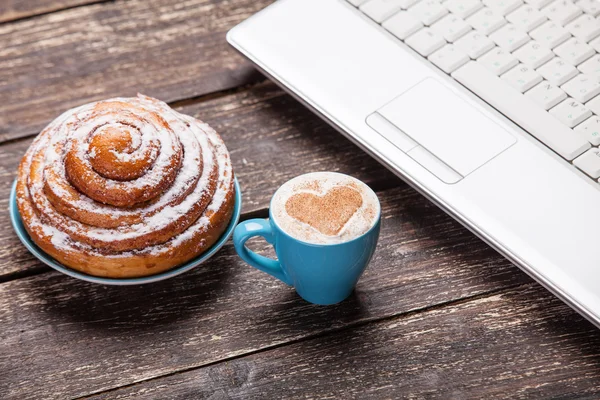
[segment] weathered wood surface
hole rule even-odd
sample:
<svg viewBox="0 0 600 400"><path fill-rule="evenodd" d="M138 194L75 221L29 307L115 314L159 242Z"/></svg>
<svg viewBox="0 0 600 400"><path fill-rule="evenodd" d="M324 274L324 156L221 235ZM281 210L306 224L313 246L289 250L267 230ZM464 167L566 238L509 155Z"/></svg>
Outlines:
<svg viewBox="0 0 600 400"><path fill-rule="evenodd" d="M99 2L103 0L2 0L0 3L0 22L5 22L17 19L29 17L45 13L54 12L66 8Z"/></svg>
<svg viewBox="0 0 600 400"><path fill-rule="evenodd" d="M230 151L243 194L243 212L247 214L267 207L271 196L281 184L299 174L319 170L330 170L348 173L378 188L385 184L400 185L401 181L363 152L273 84L266 82L229 95L198 103L188 104L177 109L183 112L205 120L221 133ZM5 279L18 272L47 268L35 260L20 243L11 227L8 213L0 213L0 280ZM20 159L30 144L31 139L21 139L0 146L0 208L6 210L8 206L8 197Z"/></svg>
<svg viewBox="0 0 600 400"><path fill-rule="evenodd" d="M542 399L596 399L600 397L600 332L536 283L491 296L377 322L221 363L132 386L96 397L104 399L151 399L158 398L181 399L252 399L298 398L357 399Z"/></svg>
<svg viewBox="0 0 600 400"><path fill-rule="evenodd" d="M19 160L32 139L18 139L33 134L67 108L97 99L140 92L174 103L178 109L207 121L221 132L231 152L244 195L244 218L265 214L271 194L280 184L300 173L317 170L335 170L356 176L375 187L383 200L384 221L380 245L372 263L351 299L334 307L316 307L301 301L293 290L241 262L229 243L205 266L168 281L140 287L105 287L74 280L45 268L22 247L10 227L7 212L0 213L0 283L0 308L0 399L68 398L103 392L102 398L302 398L600 398L599 332L445 214L400 181L280 90L268 83L225 43L226 30L273 0L189 0L181 3L167 0L62 0L0 2L0 19L18 19L0 27L0 144L0 209L7 210L8 193ZM254 248L273 254L264 243L253 242Z"/></svg>
<svg viewBox="0 0 600 400"><path fill-rule="evenodd" d="M283 284L241 262L229 243L206 265L182 276L156 284L137 287L105 287L75 280L55 272L49 272L0 284L0 391L4 398L36 398L43 392L45 397L62 398L84 395L199 366L342 328L512 286L532 282L526 276L441 211L406 186L380 193L384 220L380 244L371 265L361 280L353 297L337 306L323 307L309 305Z"/></svg>
<svg viewBox="0 0 600 400"><path fill-rule="evenodd" d="M108 2L70 9L38 17L0 25L0 99L0 141L35 133L62 112L77 105L108 97L134 95L138 92L169 102L232 88L263 78L224 41L226 31L252 14L269 4L273 0L238 0L234 1L202 0L175 2L168 0L132 0Z"/></svg>

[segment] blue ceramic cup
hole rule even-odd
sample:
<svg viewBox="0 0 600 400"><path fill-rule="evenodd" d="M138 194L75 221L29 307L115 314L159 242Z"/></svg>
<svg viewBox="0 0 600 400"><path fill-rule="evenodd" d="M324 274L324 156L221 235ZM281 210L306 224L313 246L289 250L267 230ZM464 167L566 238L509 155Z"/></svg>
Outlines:
<svg viewBox="0 0 600 400"><path fill-rule="evenodd" d="M347 298L353 290L372 257L378 241L381 221L379 203L375 222L365 233L348 241L337 243L315 244L300 240L291 236L280 227L273 215L272 199L268 219L253 219L242 222L235 227L233 240L236 251L243 260L252 266L294 287L299 295L308 302L323 305L335 304ZM245 247L246 240L259 235L273 245L277 256L277 260L262 256Z"/></svg>

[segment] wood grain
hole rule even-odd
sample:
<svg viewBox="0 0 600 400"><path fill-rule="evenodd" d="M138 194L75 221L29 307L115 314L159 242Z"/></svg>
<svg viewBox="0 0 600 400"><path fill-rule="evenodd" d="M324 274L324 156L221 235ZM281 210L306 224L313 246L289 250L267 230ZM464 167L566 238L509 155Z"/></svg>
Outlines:
<svg viewBox="0 0 600 400"><path fill-rule="evenodd" d="M157 398L184 399L259 399L270 398L303 399L307 398L380 399L595 399L600 398L600 332L561 302L535 283L503 293L429 311L378 322L183 373L135 385L97 397L102 399Z"/></svg>
<svg viewBox="0 0 600 400"><path fill-rule="evenodd" d="M238 0L234 1L194 0L175 2L168 0L133 0L109 2L80 7L0 26L0 112L0 141L33 134L61 113L77 105L108 97L134 95L138 92L169 102L224 90L264 79L227 44L224 34L233 26L269 4L273 0Z"/></svg>
<svg viewBox="0 0 600 400"><path fill-rule="evenodd" d="M5 22L17 19L29 17L45 13L54 12L66 8L88 4L95 3L103 0L3 0L0 4L0 22Z"/></svg>
<svg viewBox="0 0 600 400"><path fill-rule="evenodd" d="M273 0L188 0L179 3L168 0L97 1L93 0L11 0L0 3L0 20L21 19L0 27L0 144L0 208L6 210L9 189L19 160L31 139L18 139L35 133L64 110L92 100L141 92L177 104L179 110L205 120L221 132L230 150L244 195L244 217L264 215L270 196L279 185L300 173L318 170L336 170L354 175L376 188L382 200L383 228L377 255L350 299L333 307L317 307L303 302L290 288L240 262L230 243L206 264L189 273L167 281L139 287L104 287L75 280L42 267L19 243L10 226L7 213L0 213L0 283L0 305L0 398L5 399L69 398L103 392L101 398L344 398L600 398L600 336L596 329L536 284L490 248L270 83L257 83L265 80L226 44L224 32ZM272 256L271 248L255 240L251 247Z"/></svg>
<svg viewBox="0 0 600 400"><path fill-rule="evenodd" d="M64 398L83 395L112 388L237 356L349 326L507 287L531 282L526 276L437 208L406 186L380 193L384 220L380 244L371 265L350 299L334 307L312 306L299 299L292 289L241 262L230 245L226 245L208 264L182 276L155 284L136 287L106 287L75 280L54 272L46 273L1 284L0 291L0 388L3 398L37 398L42 392L46 398ZM253 242L256 249L265 249L260 242Z"/></svg>
<svg viewBox="0 0 600 400"><path fill-rule="evenodd" d="M265 82L233 94L198 103L186 104L178 110L205 120L221 133L231 153L235 171L241 185L243 196L243 212L247 214L267 207L271 196L281 184L299 174L319 170L327 170L344 172L363 180L377 188L387 185L400 185L401 181L285 93L272 84ZM30 271L48 268L36 261L20 243L10 224L8 213L0 213L0 280L9 278L20 271ZM0 208L7 210L9 192L20 160L32 139L12 141L0 147Z"/></svg>

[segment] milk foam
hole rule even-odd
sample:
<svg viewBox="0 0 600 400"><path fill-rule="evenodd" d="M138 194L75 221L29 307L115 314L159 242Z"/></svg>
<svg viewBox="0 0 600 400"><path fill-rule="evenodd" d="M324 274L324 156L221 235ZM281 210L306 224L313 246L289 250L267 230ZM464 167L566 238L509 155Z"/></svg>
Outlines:
<svg viewBox="0 0 600 400"><path fill-rule="evenodd" d="M316 172L299 176L283 184L276 192L271 202L271 213L277 225L290 236L305 242L316 244L333 244L346 242L358 237L365 233L374 226L378 219L380 212L380 205L376 194L364 183L352 177L343 174L332 172ZM362 204L335 235L326 235L312 226L291 216L286 209L286 204L291 197L300 193L309 193L320 197L325 195L332 189L338 187L347 187L356 190L362 196Z"/></svg>

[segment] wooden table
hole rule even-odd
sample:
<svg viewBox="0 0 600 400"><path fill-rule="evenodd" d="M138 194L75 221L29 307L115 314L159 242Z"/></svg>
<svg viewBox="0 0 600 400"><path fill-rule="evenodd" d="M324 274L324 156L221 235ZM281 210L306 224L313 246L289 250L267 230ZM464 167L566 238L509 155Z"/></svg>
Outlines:
<svg viewBox="0 0 600 400"><path fill-rule="evenodd" d="M77 0L0 1L0 195L0 305L0 399L82 398L268 398L340 398L598 398L600 394L600 336L598 330L420 195L355 147L257 72L225 43L226 30L269 4L271 0L133 0L129 1ZM139 92L162 99L180 111L206 120L221 133L229 148L243 192L243 219L266 216L269 197L279 185L296 175L315 170L341 171L364 180L377 191L383 206L383 227L378 251L351 299L333 307L317 307L302 301L292 289L242 263L229 243L208 263L175 279L139 287L106 287L78 281L58 273L36 261L19 242L10 225L8 215L8 194L18 163L36 133L63 110L94 100ZM253 248L270 253L264 242L254 242Z"/></svg>

